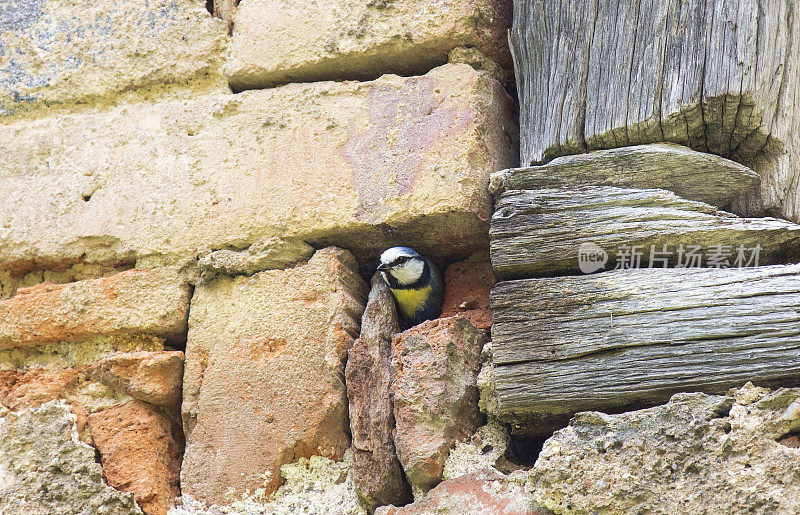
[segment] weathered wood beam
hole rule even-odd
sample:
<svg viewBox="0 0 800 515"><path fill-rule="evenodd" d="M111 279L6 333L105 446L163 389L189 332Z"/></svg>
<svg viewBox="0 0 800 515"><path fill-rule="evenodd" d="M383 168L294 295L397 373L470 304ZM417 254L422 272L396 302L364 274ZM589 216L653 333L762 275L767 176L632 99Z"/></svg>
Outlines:
<svg viewBox="0 0 800 515"><path fill-rule="evenodd" d="M665 141L683 144L695 149L729 157L754 169L762 176L760 191L737 202L737 212L752 215L768 212L800 221L800 144L795 134L800 123L800 11L796 0L595 0L515 0L511 38L521 111L521 161L523 165L540 164L558 156L601 149Z"/></svg>
<svg viewBox="0 0 800 515"><path fill-rule="evenodd" d="M635 269L632 256L638 252L641 267L649 267L651 256L655 267L691 266L689 251L694 247L701 247L694 254L700 254L701 266L715 266L708 261L714 256L728 254L727 265L733 267L741 245L746 264L753 256L751 249L759 247L757 265L792 263L800 260L800 225L769 218L741 218L703 203L687 200L661 189L632 189L607 186L589 186L581 188L570 188L506 191L499 199L490 227L490 248L492 264L500 278L506 279L582 273L578 261L581 244L589 243L597 245L608 254L607 270L619 265Z"/></svg>
<svg viewBox="0 0 800 515"><path fill-rule="evenodd" d="M682 197L721 207L757 186L760 178L756 172L736 162L711 154L694 151L687 147L674 144L649 144L603 150L557 158L544 165L504 170L492 174L490 188L493 194L498 195L508 190L518 189L569 188L591 185L636 188L659 188L671 191Z"/></svg>
<svg viewBox="0 0 800 515"><path fill-rule="evenodd" d="M693 269L625 270L586 276L518 280L499 283L492 291L494 371L499 415L518 431L543 433L565 423L572 414L585 410L616 411L666 402L671 394L684 391L716 393L748 381L766 384L800 385L800 265L732 269Z"/></svg>

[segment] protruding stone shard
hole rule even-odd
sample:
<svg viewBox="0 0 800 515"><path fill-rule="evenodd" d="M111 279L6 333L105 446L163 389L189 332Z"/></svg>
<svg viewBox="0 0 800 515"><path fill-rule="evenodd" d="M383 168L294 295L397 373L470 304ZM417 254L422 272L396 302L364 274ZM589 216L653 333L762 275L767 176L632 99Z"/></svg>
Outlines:
<svg viewBox="0 0 800 515"><path fill-rule="evenodd" d="M480 428L465 441L457 442L446 460L443 473L443 480L449 480L486 469L505 470L509 468L520 468L519 466L515 466L505 458L510 446L510 437L505 427L495 419L489 419L488 423Z"/></svg>
<svg viewBox="0 0 800 515"><path fill-rule="evenodd" d="M474 47L510 70L511 62L506 33L511 23L511 4L501 0L477 0L437 2L422 0L333 0L316 3L298 3L285 0L246 0L239 5L235 19L230 57L224 68L234 90L261 88L292 82L311 82L325 80L364 80L388 73L415 75L447 62L449 52L456 47Z"/></svg>
<svg viewBox="0 0 800 515"><path fill-rule="evenodd" d="M512 476L506 476L491 469L485 469L442 482L431 490L423 499L402 508L392 506L377 509L376 515L425 515L435 513L469 513L519 515L546 515L551 513L537 505L525 490L525 476L519 473Z"/></svg>
<svg viewBox="0 0 800 515"><path fill-rule="evenodd" d="M40 368L32 368L24 370L0 370L0 406L4 406L13 411L18 411L22 409L36 407L53 400L66 398L66 388L75 381L84 370L79 367L66 369L48 370Z"/></svg>
<svg viewBox="0 0 800 515"><path fill-rule="evenodd" d="M403 243L432 258L457 259L488 248L487 233L493 202L485 186L492 171L517 166L517 123L508 94L492 77L463 64L447 64L418 77L385 76L371 82L294 84L239 94L201 95L190 100L121 105L104 110L46 116L0 125L0 214L0 268L24 271L63 267L75 262L98 263L138 262L139 267L194 263L199 255L203 271L237 274L296 263L308 254L308 246L345 245L364 256L376 256L387 247Z"/></svg>
<svg viewBox="0 0 800 515"><path fill-rule="evenodd" d="M739 267L790 263L800 261L800 225L772 218L741 218L700 202L689 201L665 190L620 188L609 186L588 186L580 188L553 188L533 190L509 190L500 197L490 230L492 264L502 279L585 273L621 268L710 267Z"/></svg>
<svg viewBox="0 0 800 515"><path fill-rule="evenodd" d="M797 330L800 319L800 265L730 269L696 269L622 270L587 276L534 279L500 282L491 295L495 320L492 330L495 391L498 397L500 418L512 424L513 431L543 434L562 426L574 413L585 410L619 410L662 403L676 392L695 391L718 393L750 379L773 384L794 384L800 371Z"/></svg>
<svg viewBox="0 0 800 515"><path fill-rule="evenodd" d="M15 296L0 303L0 350L16 348L29 348L51 343L87 340L93 337L143 334L161 336L175 340L181 339L186 334L189 298L189 286L172 268L134 269L103 278L58 285L47 283L19 290Z"/></svg>
<svg viewBox="0 0 800 515"><path fill-rule="evenodd" d="M768 213L800 222L800 147L796 133L800 119L800 47L796 41L800 28L795 2L780 0L699 0L692 3L620 0L601 2L543 0L515 2L514 22L511 37L521 110L522 164L539 164L558 156L602 149L667 141L727 157L748 166L761 175L761 188L736 203L736 212L750 216Z"/></svg>
<svg viewBox="0 0 800 515"><path fill-rule="evenodd" d="M0 501L0 512L6 515L27 515L35 513L66 513L86 515L101 513L117 515L142 514L132 494L120 492L104 484L100 465L94 462L95 452L93 448L79 441L75 425L75 418L68 405L54 400L37 408L23 410L17 413L0 411Z"/></svg>
<svg viewBox="0 0 800 515"><path fill-rule="evenodd" d="M397 458L393 438L393 431L395 426L391 393L391 344L393 334L401 332L392 294L380 276L376 275L372 282L372 287L361 324L361 333L349 351L346 369L346 379L353 452L353 478L356 490L366 506L372 511L378 506L391 504L402 505L412 501L411 491L403 476L402 468Z"/></svg>
<svg viewBox="0 0 800 515"><path fill-rule="evenodd" d="M218 275L250 275L265 270L287 268L303 261L307 261L314 254L314 249L306 243L299 241L286 241L275 238L271 238L265 241L256 242L245 250L239 251L228 249L223 249L211 251L198 259L198 262L203 280L209 280Z"/></svg>
<svg viewBox="0 0 800 515"><path fill-rule="evenodd" d="M177 351L149 352L143 352L119 354L105 358L90 368L89 375L91 379L100 381L115 389L141 401L167 408L171 411L177 413L181 397L184 356L183 352Z"/></svg>
<svg viewBox="0 0 800 515"><path fill-rule="evenodd" d="M492 317L490 306L490 291L497 281L491 263L487 258L455 263L449 266L444 272L445 292L442 308L442 317L461 315L469 319L476 328L483 330L491 329Z"/></svg>
<svg viewBox="0 0 800 515"><path fill-rule="evenodd" d="M493 194L499 195L508 190L523 189L559 188L573 189L584 186L612 186L624 188L658 188L671 191L684 198L722 207L759 185L759 177L756 172L736 162L711 154L694 151L678 144L657 144L633 146L560 157L540 166L505 170L492 174L490 188Z"/></svg>
<svg viewBox="0 0 800 515"><path fill-rule="evenodd" d="M103 473L110 485L122 491L132 492L146 515L165 515L174 498L180 495L179 476L183 445L183 440L179 422L171 419L156 407L139 401L133 401L123 405L108 408L88 416L88 424L94 443L102 457Z"/></svg>
<svg viewBox="0 0 800 515"><path fill-rule="evenodd" d="M562 430L546 441L530 476L528 489L536 501L557 512L584 513L750 513L754 512L793 513L800 511L800 483L797 479L797 465L800 461L800 449L783 446L777 440L800 429L800 389L782 389L771 392L749 384L725 397L708 396L703 394L677 394L665 405L639 411L614 415L592 412L580 413Z"/></svg>
<svg viewBox="0 0 800 515"><path fill-rule="evenodd" d="M357 273L357 264L351 253L333 247L317 251L307 264L284 270L265 271L249 277L219 277L196 288L192 303L184 382L183 415L187 446L181 474L181 491L208 504L226 504L228 492L236 495L263 487L267 496L281 484L280 466L307 456L320 455L340 460L349 444L347 401L343 379L346 354L358 333L368 289Z"/></svg>
<svg viewBox="0 0 800 515"><path fill-rule="evenodd" d="M486 340L484 335L463 316L428 321L395 336L392 343L393 383L392 387L396 425L395 442L398 456L410 483L418 492L425 492L441 482L445 461L456 441L466 438L474 432L480 421L476 380L480 367L480 352Z"/></svg>
<svg viewBox="0 0 800 515"><path fill-rule="evenodd" d="M78 0L64 3L57 0L9 0L0 5L0 116L33 106L65 103L92 102L103 105L112 103L108 96L138 88L196 81L223 83L218 75L227 43L227 25L210 17L201 2L192 0Z"/></svg>

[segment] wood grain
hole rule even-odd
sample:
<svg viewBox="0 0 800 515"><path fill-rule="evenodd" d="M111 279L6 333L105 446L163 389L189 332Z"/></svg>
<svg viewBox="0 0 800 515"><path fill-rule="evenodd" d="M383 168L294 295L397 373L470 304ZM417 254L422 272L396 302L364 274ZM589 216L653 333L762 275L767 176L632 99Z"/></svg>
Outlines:
<svg viewBox="0 0 800 515"><path fill-rule="evenodd" d="M592 185L599 185L636 188L659 188L671 191L682 197L721 207L757 186L760 177L754 171L736 162L711 154L695 151L683 146L672 144L652 144L618 148L556 158L545 165L510 169L493 173L491 179L490 190L495 196L512 189L568 188Z"/></svg>
<svg viewBox="0 0 800 515"><path fill-rule="evenodd" d="M521 110L521 161L523 165L540 164L558 156L608 148L667 141L731 158L753 169L762 176L761 189L742 198L731 207L738 213L752 215L769 213L800 221L800 144L795 136L800 122L800 32L800 6L795 0L516 0L511 38Z"/></svg>
<svg viewBox="0 0 800 515"><path fill-rule="evenodd" d="M645 267L649 266L652 249L655 266L664 266L657 258L666 256L670 267L678 266L678 249L681 244L686 251L692 246L699 246L703 255L702 266L708 266L708 259L720 244L733 255L727 260L732 266L738 246L750 249L760 245L759 265L790 263L800 261L800 225L772 218L741 218L703 203L687 200L665 190L620 188L608 186L590 186L581 188L548 188L536 190L510 190L501 195L491 222L490 235L490 251L492 263L499 277L505 279L572 274L580 274L578 255L581 243L597 244L609 254L609 268L622 263L621 254L635 245ZM669 256L660 255L666 245Z"/></svg>
<svg viewBox="0 0 800 515"><path fill-rule="evenodd" d="M492 292L495 381L500 416L519 430L538 432L552 430L576 412L586 410L617 411L665 402L671 394L682 391L720 392L750 380L762 384L797 384L800 379L800 265L733 269L691 269L625 270L586 276L518 280L499 283Z"/></svg>

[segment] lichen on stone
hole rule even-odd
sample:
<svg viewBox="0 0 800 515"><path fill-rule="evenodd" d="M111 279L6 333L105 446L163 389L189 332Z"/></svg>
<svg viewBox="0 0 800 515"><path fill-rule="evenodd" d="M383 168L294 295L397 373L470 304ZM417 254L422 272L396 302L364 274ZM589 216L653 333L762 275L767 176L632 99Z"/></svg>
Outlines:
<svg viewBox="0 0 800 515"><path fill-rule="evenodd" d="M338 462L319 456L312 456L281 467L281 474L286 481L271 498L265 494L265 489L258 489L253 493L248 492L237 499L232 499L228 505L207 507L204 503L184 494L178 507L169 510L169 515L220 515L224 514L255 515L278 514L282 515L332 513L347 515L366 515L366 510L360 505L352 479L352 450L347 450L343 462ZM265 477L265 481L269 483L269 478Z"/></svg>
<svg viewBox="0 0 800 515"><path fill-rule="evenodd" d="M445 462L443 474L443 480L453 479L470 473L489 468L496 468L499 459L504 458L510 442L508 433L503 425L495 419L490 419L486 425L480 427L468 440L456 443Z"/></svg>
<svg viewBox="0 0 800 515"><path fill-rule="evenodd" d="M76 425L76 416L70 412L70 407L60 401L51 401L39 407L15 412L10 412L0 408L0 513L7 515L28 515L36 513L55 513L89 515L100 514L141 514L132 494L119 492L104 483L100 465L96 463L94 449L79 440Z"/></svg>
<svg viewBox="0 0 800 515"><path fill-rule="evenodd" d="M165 339L159 336L144 334L98 336L84 341L74 342L63 342L40 344L34 347L0 350L0 370L9 370L27 368L41 368L50 370L88 365L108 356L119 352L160 351L164 350Z"/></svg>
<svg viewBox="0 0 800 515"><path fill-rule="evenodd" d="M477 385L479 389L479 399L478 404L481 412L490 417L497 418L498 410L498 402L495 390L494 373L494 368L492 358L492 342L488 341L483 348L481 354L482 367L477 378Z"/></svg>
<svg viewBox="0 0 800 515"><path fill-rule="evenodd" d="M727 396L712 396L699 393L675 394L667 404L647 409L614 415L592 412L577 413L567 428L558 431L546 442L529 477L528 490L538 502L558 513L797 513L800 509L800 449L779 442L800 431L800 389L779 389L774 392L748 383L742 388L730 391Z"/></svg>

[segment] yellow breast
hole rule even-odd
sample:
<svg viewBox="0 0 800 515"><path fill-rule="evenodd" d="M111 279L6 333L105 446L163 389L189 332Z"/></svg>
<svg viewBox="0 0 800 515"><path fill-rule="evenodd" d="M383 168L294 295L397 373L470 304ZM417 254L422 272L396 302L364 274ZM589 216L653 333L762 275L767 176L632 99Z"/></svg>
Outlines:
<svg viewBox="0 0 800 515"><path fill-rule="evenodd" d="M432 291L431 285L418 289L391 289L397 301L399 308L408 319L412 319L416 311L422 308L424 304L428 299Z"/></svg>

